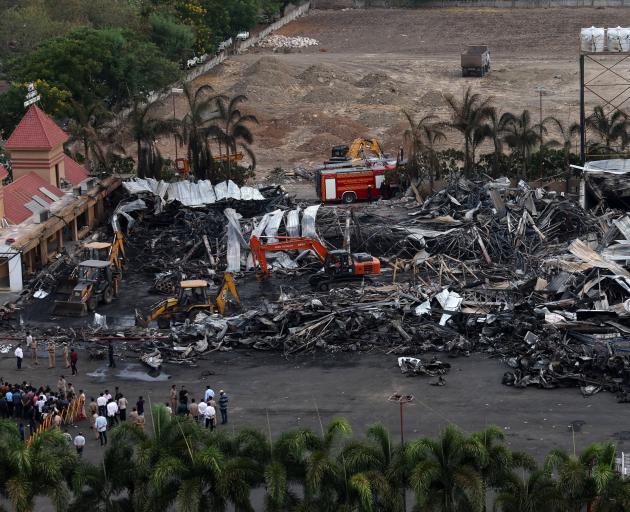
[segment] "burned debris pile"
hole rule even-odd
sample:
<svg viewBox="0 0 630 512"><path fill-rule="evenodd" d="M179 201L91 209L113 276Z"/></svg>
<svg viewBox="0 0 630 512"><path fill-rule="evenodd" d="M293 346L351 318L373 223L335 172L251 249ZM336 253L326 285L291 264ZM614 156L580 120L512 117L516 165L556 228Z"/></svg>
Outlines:
<svg viewBox="0 0 630 512"><path fill-rule="evenodd" d="M242 346L293 354L309 350L380 351L407 357L429 352L443 352L451 356L482 352L504 360L509 367L502 381L507 385L540 387L579 386L586 395L604 389L625 396L630 367L625 348L630 339L630 274L624 267L626 251L630 244L630 219L613 212L600 216L592 215L567 198L540 189L532 190L523 181L515 188L500 180L484 184L462 181L431 196L420 207L410 209L396 221L381 216L378 203L354 211L349 230L343 225L347 214L341 209L319 208L315 223L320 239L337 248L348 238L353 249L370 251L388 265L389 270L374 282L320 293L297 289L285 290L272 299L268 297L239 315L221 319L225 326L217 337L216 320L200 318L194 325L173 329L180 336L207 339L221 350ZM423 375L430 362L419 359L418 372L405 365L406 372ZM305 267L301 264L284 271L299 274Z"/></svg>

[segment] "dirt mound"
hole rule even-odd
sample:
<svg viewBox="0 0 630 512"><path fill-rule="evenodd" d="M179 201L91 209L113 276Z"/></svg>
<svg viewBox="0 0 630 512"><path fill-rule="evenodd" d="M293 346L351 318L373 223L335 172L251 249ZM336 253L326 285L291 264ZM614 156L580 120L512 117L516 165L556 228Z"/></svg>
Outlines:
<svg viewBox="0 0 630 512"><path fill-rule="evenodd" d="M327 103L333 104L335 103L352 102L356 100L357 94L355 88L352 87L346 84L336 84L331 82L330 86L315 87L305 95L303 96L302 101L308 103L312 103L316 104Z"/></svg>
<svg viewBox="0 0 630 512"><path fill-rule="evenodd" d="M436 90L430 90L423 95L420 99L420 104L424 106L435 107L444 106L444 99L442 93Z"/></svg>
<svg viewBox="0 0 630 512"><path fill-rule="evenodd" d="M389 76L383 73L369 73L354 83L356 86L362 88L374 87L384 82L389 81Z"/></svg>
<svg viewBox="0 0 630 512"><path fill-rule="evenodd" d="M309 67L300 74L298 76L304 85L316 86L320 86L343 82L346 83L351 83L354 79L342 69L335 66L324 64L317 64Z"/></svg>
<svg viewBox="0 0 630 512"><path fill-rule="evenodd" d="M341 139L345 143L351 142L354 138L368 135L368 128L363 124L348 117L333 117L320 115L316 118L312 118L315 133L329 134L333 135Z"/></svg>
<svg viewBox="0 0 630 512"><path fill-rule="evenodd" d="M287 87L298 84L298 82L294 76L296 70L279 59L271 56L264 56L246 69L243 74L244 78L241 82L245 87L250 86Z"/></svg>

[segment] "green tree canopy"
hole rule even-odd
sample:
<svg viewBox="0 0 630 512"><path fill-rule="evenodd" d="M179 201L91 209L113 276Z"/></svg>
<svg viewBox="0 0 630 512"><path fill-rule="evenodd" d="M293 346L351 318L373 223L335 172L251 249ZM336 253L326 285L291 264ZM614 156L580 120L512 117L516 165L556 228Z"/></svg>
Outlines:
<svg viewBox="0 0 630 512"><path fill-rule="evenodd" d="M100 29L80 28L63 37L55 38L44 43L27 57L19 61L14 61L11 71L14 77L24 82L41 79L64 90L70 91L76 101L87 104L102 100L109 106L129 103L131 98L145 95L152 90L157 90L174 81L178 76L177 66L162 56L158 48L152 43L142 41L131 34L120 29Z"/></svg>

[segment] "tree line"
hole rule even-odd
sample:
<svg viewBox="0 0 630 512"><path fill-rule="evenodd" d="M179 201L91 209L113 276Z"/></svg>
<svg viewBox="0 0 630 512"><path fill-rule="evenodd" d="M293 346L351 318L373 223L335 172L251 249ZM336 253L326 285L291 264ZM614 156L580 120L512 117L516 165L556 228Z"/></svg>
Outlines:
<svg viewBox="0 0 630 512"><path fill-rule="evenodd" d="M554 117L549 116L536 123L530 111L526 109L519 113L501 112L491 97L484 97L469 87L460 98L448 93L443 97L450 111L450 120L444 121L433 115L418 116L403 111L408 126L404 133L404 142L408 152L408 171L412 179L428 180L432 186L433 179L460 167L466 177L481 172L493 176L521 177L525 179L555 175L568 176L569 165L579 163L578 149L580 128L576 122L566 124ZM630 144L630 118L620 110L607 115L601 106L596 106L586 120L588 155L597 158L623 155ZM447 130L457 134L462 142L463 151L440 150L439 146L447 141ZM478 157L478 153L483 144L492 144L493 152Z"/></svg>
<svg viewBox="0 0 630 512"><path fill-rule="evenodd" d="M125 422L113 429L101 462L92 464L78 457L58 429L45 432L30 443L24 443L14 422L0 420L0 492L16 512L32 512L36 497L48 496L57 511L153 511L157 510L200 511L223 511L232 506L237 512L253 511L252 490L262 493L265 511L354 512L402 512L405 492L415 501L414 510L448 512L559 512L621 512L630 509L630 483L615 471L616 450L612 443L594 443L579 454L553 448L540 466L529 454L510 450L505 444L501 430L493 426L471 435L449 425L437 438L418 438L402 445L396 442L386 428L378 423L367 428L364 438L354 438L348 421L338 417L318 432L306 429L288 430L275 437L250 428L237 431L208 431L188 417L170 415L164 406L152 407L152 433Z"/></svg>
<svg viewBox="0 0 630 512"><path fill-rule="evenodd" d="M278 15L291 0L57 0L0 0L0 71L11 84L9 90L0 96L0 128L7 137L24 113L23 103L28 83L35 81L42 98L41 104L45 111L61 121L78 117L75 105L80 104L86 108L100 102L114 112L125 109L152 91L159 91L181 77L181 64L194 55L211 54L216 51L220 42L234 36L240 31L250 29L262 20Z"/></svg>
<svg viewBox="0 0 630 512"><path fill-rule="evenodd" d="M192 175L198 179L207 179L215 183L229 178L241 184L251 175L256 165L256 157L251 145L255 139L250 128L259 122L256 117L241 110L247 101L246 95L227 96L215 93L212 87L208 85L197 87L187 82L181 92L185 99L186 113L182 118L160 116L156 111L158 105L139 100L135 101L128 116L124 118L115 116L102 102L92 104L87 108L78 102L74 106L77 116L68 123L71 144L75 142L82 153L74 156L84 161L96 172L131 171L134 165L133 159L126 154L124 141L129 140L134 142L138 178L169 179L173 163L165 160L159 151L158 142L162 137L173 138L178 146L184 148L184 155L189 162ZM240 164L241 157L248 157L249 167Z"/></svg>

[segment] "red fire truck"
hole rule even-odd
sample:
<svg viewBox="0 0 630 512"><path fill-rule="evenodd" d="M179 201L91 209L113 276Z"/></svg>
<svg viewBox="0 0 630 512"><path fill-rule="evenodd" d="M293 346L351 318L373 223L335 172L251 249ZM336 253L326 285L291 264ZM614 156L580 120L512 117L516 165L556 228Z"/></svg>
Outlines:
<svg viewBox="0 0 630 512"><path fill-rule="evenodd" d="M378 164L355 167L332 165L328 164L317 171L316 180L316 188L318 196L322 202L337 202L352 203L358 200L378 199L381 194L381 186L384 182L386 170L395 169L395 163L378 163Z"/></svg>

